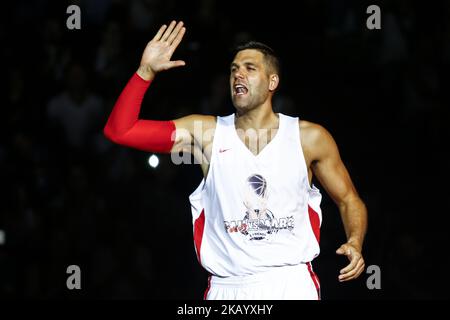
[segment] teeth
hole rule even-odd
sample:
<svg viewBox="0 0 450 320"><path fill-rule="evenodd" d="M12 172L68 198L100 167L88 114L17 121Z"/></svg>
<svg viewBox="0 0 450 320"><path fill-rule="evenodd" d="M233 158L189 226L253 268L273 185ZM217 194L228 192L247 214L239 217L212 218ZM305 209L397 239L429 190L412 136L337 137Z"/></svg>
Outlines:
<svg viewBox="0 0 450 320"><path fill-rule="evenodd" d="M235 91L237 95L242 95L246 93L247 89L246 87L240 84L236 84L238 85L235 85Z"/></svg>

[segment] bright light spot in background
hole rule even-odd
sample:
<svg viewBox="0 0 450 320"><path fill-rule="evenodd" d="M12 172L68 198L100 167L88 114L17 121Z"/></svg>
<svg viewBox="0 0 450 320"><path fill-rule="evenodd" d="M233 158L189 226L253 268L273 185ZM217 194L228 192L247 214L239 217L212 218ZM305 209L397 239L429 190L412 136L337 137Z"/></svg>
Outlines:
<svg viewBox="0 0 450 320"><path fill-rule="evenodd" d="M5 242L5 232L2 230L0 230L0 245L3 245Z"/></svg>
<svg viewBox="0 0 450 320"><path fill-rule="evenodd" d="M149 165L153 168L156 168L159 164L159 158L155 155L154 154L150 156L148 160Z"/></svg>

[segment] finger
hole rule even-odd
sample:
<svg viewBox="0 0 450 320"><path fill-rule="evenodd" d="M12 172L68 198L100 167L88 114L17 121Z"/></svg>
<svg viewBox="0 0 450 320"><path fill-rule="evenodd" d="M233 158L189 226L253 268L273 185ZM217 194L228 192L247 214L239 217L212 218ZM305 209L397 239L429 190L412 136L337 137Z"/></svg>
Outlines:
<svg viewBox="0 0 450 320"><path fill-rule="evenodd" d="M338 281L342 282L352 280L353 280L359 277L360 275L364 270L365 266L363 264L361 267L357 268L354 274L347 277L343 278Z"/></svg>
<svg viewBox="0 0 450 320"><path fill-rule="evenodd" d="M172 67L177 67L184 66L186 65L185 61L181 60L175 60L177 61L172 61Z"/></svg>
<svg viewBox="0 0 450 320"><path fill-rule="evenodd" d="M173 41L180 31L183 26L183 22L182 21L178 22L178 23L173 31L170 35L168 39L167 40L169 44L170 45L171 45Z"/></svg>
<svg viewBox="0 0 450 320"><path fill-rule="evenodd" d="M344 268L340 270L341 275L342 274L346 273L355 268L357 264L362 258L360 254L356 253L350 253L350 255L347 254L350 260L351 259L349 264Z"/></svg>
<svg viewBox="0 0 450 320"><path fill-rule="evenodd" d="M176 21L172 21L167 29L164 33L161 39L163 41L167 41L167 40L172 32L172 31L174 28L176 24Z"/></svg>
<svg viewBox="0 0 450 320"><path fill-rule="evenodd" d="M364 268L364 263L363 259L359 259L359 260L356 266L352 269L347 272L340 275L339 278L340 281L344 281L352 279L357 277L361 273Z"/></svg>
<svg viewBox="0 0 450 320"><path fill-rule="evenodd" d="M356 273L353 277L353 279L354 279L358 278L365 269L365 264L363 264L359 267L358 268L358 269Z"/></svg>
<svg viewBox="0 0 450 320"><path fill-rule="evenodd" d="M343 275L341 275L338 277L340 282L345 281L351 280L355 278L359 275L360 272L362 272L362 268L360 267L358 267Z"/></svg>
<svg viewBox="0 0 450 320"><path fill-rule="evenodd" d="M183 27L177 35L175 39L173 41L171 45L171 50L175 50L181 41L185 33L186 29L186 28Z"/></svg>
<svg viewBox="0 0 450 320"><path fill-rule="evenodd" d="M361 260L361 256L357 254L353 254L355 255L350 255L349 259L351 259L349 264L344 268L341 269L340 273L342 274L346 273L355 268L359 260Z"/></svg>
<svg viewBox="0 0 450 320"><path fill-rule="evenodd" d="M182 60L177 60L175 61L171 61L164 65L163 68L164 70L168 70L177 67L185 66L186 63Z"/></svg>
<svg viewBox="0 0 450 320"><path fill-rule="evenodd" d="M355 274L355 278L359 277L364 271L365 269L365 263L363 262L356 275Z"/></svg>
<svg viewBox="0 0 450 320"><path fill-rule="evenodd" d="M164 24L165 25L161 26L157 33L154 37L153 40L157 41L160 40L161 37L165 30L166 30L167 26Z"/></svg>

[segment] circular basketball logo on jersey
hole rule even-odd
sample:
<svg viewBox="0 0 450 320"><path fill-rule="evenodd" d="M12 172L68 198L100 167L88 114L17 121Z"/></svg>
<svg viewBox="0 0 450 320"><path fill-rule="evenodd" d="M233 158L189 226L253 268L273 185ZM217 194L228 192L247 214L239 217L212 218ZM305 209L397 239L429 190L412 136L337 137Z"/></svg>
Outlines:
<svg viewBox="0 0 450 320"><path fill-rule="evenodd" d="M247 180L248 185L251 187L258 196L265 198L267 197L267 183L264 177L258 174L257 174L250 176Z"/></svg>

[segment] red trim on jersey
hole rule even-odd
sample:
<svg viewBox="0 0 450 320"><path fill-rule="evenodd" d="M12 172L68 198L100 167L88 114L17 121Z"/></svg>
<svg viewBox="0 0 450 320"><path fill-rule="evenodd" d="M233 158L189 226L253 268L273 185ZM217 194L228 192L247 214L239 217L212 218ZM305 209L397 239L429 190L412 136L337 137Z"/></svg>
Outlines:
<svg viewBox="0 0 450 320"><path fill-rule="evenodd" d="M308 212L311 225L312 229L318 243L320 243L320 220L319 215L312 207L308 205Z"/></svg>
<svg viewBox="0 0 450 320"><path fill-rule="evenodd" d="M206 290L205 290L203 299L206 300L207 300L207 296L209 292L211 285L211 274L208 278L208 282Z"/></svg>
<svg viewBox="0 0 450 320"><path fill-rule="evenodd" d="M319 280L317 276L312 269L311 263L309 262L307 263L306 263L308 270L315 286L317 291L318 296L318 300L321 300L320 285L320 284Z"/></svg>
<svg viewBox="0 0 450 320"><path fill-rule="evenodd" d="M200 253L203 235L205 219L204 210L204 208L201 213L197 219L195 220L194 227L194 240L197 256L199 262L201 262L201 257Z"/></svg>

